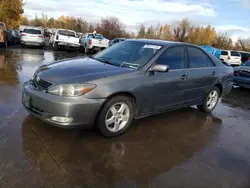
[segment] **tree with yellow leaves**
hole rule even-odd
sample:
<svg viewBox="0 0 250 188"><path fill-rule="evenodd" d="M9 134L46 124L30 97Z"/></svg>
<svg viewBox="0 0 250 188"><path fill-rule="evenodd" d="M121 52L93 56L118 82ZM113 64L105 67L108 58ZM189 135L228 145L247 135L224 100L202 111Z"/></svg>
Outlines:
<svg viewBox="0 0 250 188"><path fill-rule="evenodd" d="M21 18L23 11L23 0L1 0L0 3L0 21L6 23L7 26L12 29L16 29L19 25L20 20L21 22Z"/></svg>

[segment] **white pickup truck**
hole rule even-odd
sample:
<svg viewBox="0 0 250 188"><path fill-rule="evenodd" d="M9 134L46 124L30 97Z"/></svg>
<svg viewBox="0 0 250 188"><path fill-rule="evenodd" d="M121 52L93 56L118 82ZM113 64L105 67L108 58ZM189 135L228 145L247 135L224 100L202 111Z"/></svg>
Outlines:
<svg viewBox="0 0 250 188"><path fill-rule="evenodd" d="M51 37L49 42L51 46L52 46L54 50L57 50L61 48L69 47L74 48L78 48L80 47L79 38L76 33L75 31L62 29L58 29L55 33L53 33Z"/></svg>
<svg viewBox="0 0 250 188"><path fill-rule="evenodd" d="M84 50L85 53L87 53L91 51L97 51L102 50L109 47L109 40L105 38L100 34L90 33L84 33L80 38L80 49Z"/></svg>

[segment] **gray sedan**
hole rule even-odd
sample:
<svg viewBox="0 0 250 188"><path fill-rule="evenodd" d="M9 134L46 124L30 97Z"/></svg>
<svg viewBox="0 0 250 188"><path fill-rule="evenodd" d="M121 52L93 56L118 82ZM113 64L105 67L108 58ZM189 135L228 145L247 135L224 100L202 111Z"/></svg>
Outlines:
<svg viewBox="0 0 250 188"><path fill-rule="evenodd" d="M233 68L222 64L217 58L197 46L189 44L156 40L136 39L126 41L117 44L93 56L86 58L70 59L64 60L41 66L35 73L33 79L25 83L23 89L22 101L26 109L32 114L38 117L42 120L56 126L67 128L77 127L88 128L96 126L101 133L105 136L110 137L116 136L124 132L130 125L132 120L167 111L195 105L203 112L211 112L216 106L220 97L230 92L233 84Z"/></svg>

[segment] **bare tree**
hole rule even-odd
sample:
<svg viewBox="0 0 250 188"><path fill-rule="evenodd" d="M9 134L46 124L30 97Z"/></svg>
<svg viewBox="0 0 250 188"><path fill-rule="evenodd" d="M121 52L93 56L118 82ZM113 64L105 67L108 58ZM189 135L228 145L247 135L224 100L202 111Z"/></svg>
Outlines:
<svg viewBox="0 0 250 188"><path fill-rule="evenodd" d="M228 50L233 48L233 45L232 40L228 35L227 33L220 33L216 38L214 41L213 46L220 49L228 49Z"/></svg>
<svg viewBox="0 0 250 188"><path fill-rule="evenodd" d="M238 41L240 44L243 50L246 51L250 52L250 38L246 38L248 39L239 39Z"/></svg>
<svg viewBox="0 0 250 188"><path fill-rule="evenodd" d="M125 27L121 21L118 18L114 17L106 17L108 18L103 18L100 23L98 23L96 27L96 31L103 34L103 36L104 36L109 39L114 39L112 38L127 36L127 33L125 31Z"/></svg>
<svg viewBox="0 0 250 188"><path fill-rule="evenodd" d="M184 42L186 42L188 38L188 32L190 28L190 24L191 22L187 19L183 19L182 21L175 23L177 24L172 25L172 31L173 39L177 41Z"/></svg>

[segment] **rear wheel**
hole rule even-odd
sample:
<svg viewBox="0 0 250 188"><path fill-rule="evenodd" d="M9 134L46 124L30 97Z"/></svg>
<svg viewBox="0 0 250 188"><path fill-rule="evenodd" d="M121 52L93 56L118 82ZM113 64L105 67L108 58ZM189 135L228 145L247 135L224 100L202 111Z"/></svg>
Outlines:
<svg viewBox="0 0 250 188"><path fill-rule="evenodd" d="M97 127L101 133L103 135L107 137L114 137L119 135L126 131L127 129L130 125L134 117L134 104L133 99L130 98L125 96L116 96L107 101L107 102L102 108L98 116L96 124Z"/></svg>
<svg viewBox="0 0 250 188"><path fill-rule="evenodd" d="M205 112L210 112L214 110L219 100L220 95L220 91L219 91L218 87L214 86L209 92L206 97L203 104L202 105L198 105L197 107L200 111Z"/></svg>

